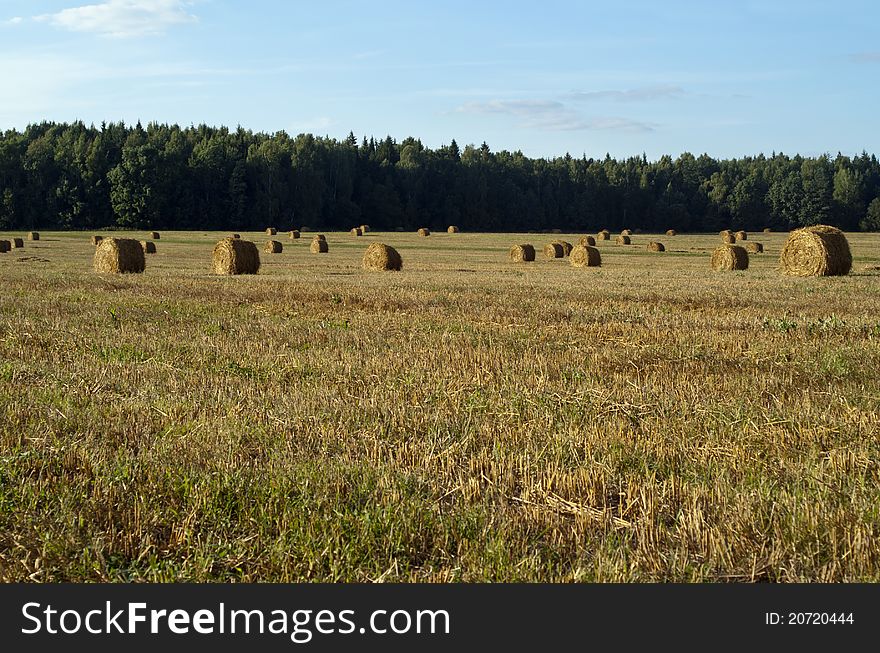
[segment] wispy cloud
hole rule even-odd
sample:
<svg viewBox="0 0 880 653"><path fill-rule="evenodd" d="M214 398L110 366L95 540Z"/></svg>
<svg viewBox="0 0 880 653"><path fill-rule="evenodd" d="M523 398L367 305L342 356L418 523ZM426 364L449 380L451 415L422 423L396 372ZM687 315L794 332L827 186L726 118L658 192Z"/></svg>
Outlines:
<svg viewBox="0 0 880 653"><path fill-rule="evenodd" d="M684 93L684 89L678 86L668 85L662 85L623 90L583 91L575 91L568 94L565 98L576 101L601 101L606 100L620 102L643 102L661 99L672 99L682 97Z"/></svg>
<svg viewBox="0 0 880 653"><path fill-rule="evenodd" d="M487 102L469 102L457 108L455 112L478 114L504 114L514 116L522 120L516 126L523 129L535 129L545 131L611 130L638 133L654 131L655 125L649 123L621 117L585 117L560 102L551 100L494 100Z"/></svg>
<svg viewBox="0 0 880 653"><path fill-rule="evenodd" d="M4 26L8 26L17 25L23 22L23 17L15 17L0 21L0 25Z"/></svg>
<svg viewBox="0 0 880 653"><path fill-rule="evenodd" d="M196 22L197 17L187 12L187 6L192 3L185 0L107 0L104 2L65 9L57 13L34 16L35 20L48 23L58 28L80 32L89 32L113 38L125 38L163 34L169 27Z"/></svg>
<svg viewBox="0 0 880 653"><path fill-rule="evenodd" d="M880 62L880 51L869 51L865 52L856 53L849 56L850 60L859 63L863 63Z"/></svg>

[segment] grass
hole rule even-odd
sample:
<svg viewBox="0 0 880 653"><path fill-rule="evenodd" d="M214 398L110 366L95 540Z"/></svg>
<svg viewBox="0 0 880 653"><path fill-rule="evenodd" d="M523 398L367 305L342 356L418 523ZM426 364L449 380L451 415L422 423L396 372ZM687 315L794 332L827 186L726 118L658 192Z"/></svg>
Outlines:
<svg viewBox="0 0 880 653"><path fill-rule="evenodd" d="M802 279L779 276L776 265L785 234L755 234L766 247L745 272L714 273L708 263L718 236L634 236L632 247L601 241L602 269L572 269L566 259L512 265L506 259L510 244L579 238L571 235L370 233L354 242L348 233L328 233L329 254L309 254L309 238L285 242L284 254L264 257L260 276L224 278L208 274L211 247L227 233L164 232L144 275L105 276L92 273L89 233L41 233L41 240L0 258L0 581L879 581L880 564L880 271L864 270L880 261L880 236L851 235L857 266L848 278ZM404 272L380 274L360 270L360 253L374 240L394 245L404 258ZM643 251L650 239L666 243L665 254ZM261 246L266 235L241 233Z"/></svg>

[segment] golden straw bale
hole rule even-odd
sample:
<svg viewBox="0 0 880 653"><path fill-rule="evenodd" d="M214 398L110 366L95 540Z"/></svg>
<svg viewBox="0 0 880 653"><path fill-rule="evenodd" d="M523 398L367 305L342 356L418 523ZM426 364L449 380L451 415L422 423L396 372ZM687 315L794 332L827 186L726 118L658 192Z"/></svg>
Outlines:
<svg viewBox="0 0 880 653"><path fill-rule="evenodd" d="M842 276L850 273L852 266L852 256L848 242L843 232L834 227L826 225L816 225L796 230L791 232L782 250L780 261L783 272L788 275L799 276Z"/></svg>
<svg viewBox="0 0 880 653"><path fill-rule="evenodd" d="M372 243L367 249L364 255L362 263L364 269L379 271L398 271L402 269L402 259L397 250L390 246L380 243Z"/></svg>
<svg viewBox="0 0 880 653"><path fill-rule="evenodd" d="M103 238L96 248L93 263L95 271L101 273L140 273L144 272L146 264L143 248L140 241L134 239L116 238Z"/></svg>
<svg viewBox="0 0 880 653"><path fill-rule="evenodd" d="M254 242L233 238L227 238L218 242L215 246L212 253L212 269L214 274L225 275L258 274L260 266L260 261L258 249Z"/></svg>
<svg viewBox="0 0 880 653"><path fill-rule="evenodd" d="M596 247L580 245L573 247L569 257L570 263L573 267L594 267L601 266L601 256L599 251Z"/></svg>
<svg viewBox="0 0 880 653"><path fill-rule="evenodd" d="M747 270L749 263L749 259L748 254L744 247L738 245L724 244L715 249L711 258L711 267L715 270Z"/></svg>
<svg viewBox="0 0 880 653"><path fill-rule="evenodd" d="M509 251L509 259L514 262L529 262L535 260L535 248L530 244L513 245Z"/></svg>

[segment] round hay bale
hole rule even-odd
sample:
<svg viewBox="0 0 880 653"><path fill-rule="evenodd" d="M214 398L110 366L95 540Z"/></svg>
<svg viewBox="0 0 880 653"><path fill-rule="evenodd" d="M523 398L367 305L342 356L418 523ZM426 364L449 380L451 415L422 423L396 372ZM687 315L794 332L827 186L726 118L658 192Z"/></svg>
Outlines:
<svg viewBox="0 0 880 653"><path fill-rule="evenodd" d="M311 253L328 253L329 249L328 244L326 240L315 237L312 241L310 247Z"/></svg>
<svg viewBox="0 0 880 653"><path fill-rule="evenodd" d="M726 229L719 232L719 235L723 237L727 235L730 235L734 232L730 231L732 230Z"/></svg>
<svg viewBox="0 0 880 653"><path fill-rule="evenodd" d="M141 241L141 245L143 249L145 254L155 254L157 251L156 244L152 241Z"/></svg>
<svg viewBox="0 0 880 653"><path fill-rule="evenodd" d="M616 243L619 245L627 245L631 244L631 240L629 236L627 235L619 235L616 239Z"/></svg>
<svg viewBox="0 0 880 653"><path fill-rule="evenodd" d="M601 231L597 233L596 238L597 241L605 241L610 240L610 233L606 231Z"/></svg>
<svg viewBox="0 0 880 653"><path fill-rule="evenodd" d="M277 233L277 229L272 227L270 227L265 230L265 234L268 235L276 235Z"/></svg>
<svg viewBox="0 0 880 653"><path fill-rule="evenodd" d="M737 241L745 241L749 238L747 232L741 230L736 232L735 232L734 236Z"/></svg>
<svg viewBox="0 0 880 653"><path fill-rule="evenodd" d="M459 233L460 229L456 226L450 225L447 229L447 233L452 234Z"/></svg>
<svg viewBox="0 0 880 653"><path fill-rule="evenodd" d="M9 252L12 248L10 241L6 240L0 240L0 253L4 253Z"/></svg>
<svg viewBox="0 0 880 653"><path fill-rule="evenodd" d="M97 246L103 239L103 237L98 235L92 235L91 238L91 244L95 246Z"/></svg>
<svg viewBox="0 0 880 653"><path fill-rule="evenodd" d="M762 244L754 241L750 241L745 244L746 251L750 253L763 253L764 249Z"/></svg>
<svg viewBox="0 0 880 653"><path fill-rule="evenodd" d="M289 235L290 239L299 239L301 235L299 231L297 230L293 230L289 232Z"/></svg>
<svg viewBox="0 0 880 653"><path fill-rule="evenodd" d="M27 238L31 241L39 241L40 239L40 235L38 232L32 231L30 233L29 231Z"/></svg>
<svg viewBox="0 0 880 653"><path fill-rule="evenodd" d="M421 237L425 237L430 236L430 230L427 228L420 228L417 233Z"/></svg>
<svg viewBox="0 0 880 653"><path fill-rule="evenodd" d="M677 233L675 229L671 229L667 230L665 235L670 236L675 236L678 234Z"/></svg>
<svg viewBox="0 0 880 653"><path fill-rule="evenodd" d="M153 231L149 233L149 238L153 240L157 240L160 239L160 233L155 231Z"/></svg>
<svg viewBox="0 0 880 653"><path fill-rule="evenodd" d="M13 248L23 248L24 246L24 240L21 238L13 238Z"/></svg>
<svg viewBox="0 0 880 653"><path fill-rule="evenodd" d="M364 224L359 227L363 235L371 231L371 229L369 225Z"/></svg>
<svg viewBox="0 0 880 653"><path fill-rule="evenodd" d="M536 256L534 247L530 244L513 245L509 251L509 260L515 262L527 262L534 261Z"/></svg>
<svg viewBox="0 0 880 653"><path fill-rule="evenodd" d="M665 252L665 247L662 243L653 241L648 243L647 250L651 252Z"/></svg>
<svg viewBox="0 0 880 653"><path fill-rule="evenodd" d="M278 254L283 252L283 246L281 242L276 240L268 240L265 244L263 249L265 253Z"/></svg>
<svg viewBox="0 0 880 653"><path fill-rule="evenodd" d="M768 227L765 227L763 230L764 233L771 233L772 231L772 229Z"/></svg>
<svg viewBox="0 0 880 653"><path fill-rule="evenodd" d="M260 267L260 261L258 249L254 242L233 238L227 238L218 242L215 246L212 253L212 270L214 274L224 275L257 274Z"/></svg>
<svg viewBox="0 0 880 653"><path fill-rule="evenodd" d="M363 235L363 233L362 229L358 227L359 228L355 228L351 229L350 234L353 236L358 236L358 237Z"/></svg>
<svg viewBox="0 0 880 653"><path fill-rule="evenodd" d="M721 235L722 242L726 244L733 244L736 242L736 238L734 234L728 231L729 232L722 232Z"/></svg>
<svg viewBox="0 0 880 653"><path fill-rule="evenodd" d="M797 276L838 276L847 275L852 267L852 256L848 242L843 232L834 227L825 225L816 225L796 230L791 232L782 250L780 261L783 272L788 275Z"/></svg>
<svg viewBox="0 0 880 653"><path fill-rule="evenodd" d="M744 247L736 245L724 244L715 249L711 258L711 266L713 270L747 270L749 263L749 259L748 254Z"/></svg>
<svg viewBox="0 0 880 653"><path fill-rule="evenodd" d="M578 244L576 247L573 247L569 257L571 266L580 268L587 267L594 267L601 266L601 256L599 250L595 247Z"/></svg>
<svg viewBox="0 0 880 653"><path fill-rule="evenodd" d="M543 253L545 257L550 258L564 258L564 250L561 244L557 242L553 242L545 245L543 249Z"/></svg>
<svg viewBox="0 0 880 653"><path fill-rule="evenodd" d="M563 256L569 256L572 249L572 244L566 241L560 240L554 242L560 245L563 249Z"/></svg>
<svg viewBox="0 0 880 653"><path fill-rule="evenodd" d="M579 241L579 245L584 246L595 246L597 240L592 236L583 236Z"/></svg>
<svg viewBox="0 0 880 653"><path fill-rule="evenodd" d="M626 236L630 236L633 234L632 230L628 229L624 229L621 231L621 235Z"/></svg>
<svg viewBox="0 0 880 653"><path fill-rule="evenodd" d="M367 249L364 255L362 263L364 269L378 271L398 271L402 269L402 259L399 253L393 247L380 243L372 243Z"/></svg>
<svg viewBox="0 0 880 653"><path fill-rule="evenodd" d="M143 273L146 265L144 251L140 241L134 239L114 238L103 238L96 248L93 265L96 273Z"/></svg>

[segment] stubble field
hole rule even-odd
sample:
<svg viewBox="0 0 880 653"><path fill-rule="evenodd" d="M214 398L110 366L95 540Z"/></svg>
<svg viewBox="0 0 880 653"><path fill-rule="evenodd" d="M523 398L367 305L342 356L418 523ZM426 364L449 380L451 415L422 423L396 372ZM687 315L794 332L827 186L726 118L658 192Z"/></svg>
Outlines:
<svg viewBox="0 0 880 653"><path fill-rule="evenodd" d="M821 279L784 278L776 269L785 234L749 234L766 247L745 272L712 272L708 264L718 235L633 236L633 246L601 243L602 268L572 269L566 259L509 264L506 249L524 241L539 247L560 236L513 234L328 234L329 254L310 254L308 233L296 242L279 233L285 252L265 255L257 277L210 276L211 246L226 233L164 232L144 275L99 275L91 271L92 247L87 233L42 233L41 240L0 256L0 581L879 581L880 565L880 269L880 234L849 235L855 263L849 277ZM369 273L359 268L363 249L374 240L397 246L405 263L401 273ZM668 252L647 253L648 240L662 240ZM241 233L262 247L266 235Z"/></svg>

